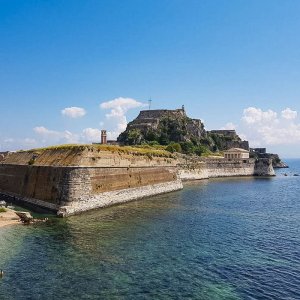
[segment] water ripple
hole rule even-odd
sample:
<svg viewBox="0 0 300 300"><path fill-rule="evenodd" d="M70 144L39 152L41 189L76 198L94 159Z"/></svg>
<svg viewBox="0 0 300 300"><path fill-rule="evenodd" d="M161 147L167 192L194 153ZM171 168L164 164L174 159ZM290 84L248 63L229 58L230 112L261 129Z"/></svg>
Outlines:
<svg viewBox="0 0 300 300"><path fill-rule="evenodd" d="M205 300L224 299L279 299L300 299L300 202L298 198L300 191L299 177L279 177L268 180L251 178L219 179L187 185L183 191L155 197L88 213L66 219L52 219L51 223L28 227L10 227L0 229L0 247L1 257L0 268L5 269L5 276L0 282L0 299L152 299L201 299ZM300 162L295 167L300 172Z"/></svg>

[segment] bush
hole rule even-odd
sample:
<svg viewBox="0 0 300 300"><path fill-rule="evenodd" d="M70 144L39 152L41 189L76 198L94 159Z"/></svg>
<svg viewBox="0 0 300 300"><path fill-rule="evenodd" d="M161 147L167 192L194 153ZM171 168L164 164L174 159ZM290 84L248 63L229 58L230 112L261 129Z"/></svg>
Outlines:
<svg viewBox="0 0 300 300"><path fill-rule="evenodd" d="M181 142L180 145L182 149L182 152L185 154L193 154L195 149L194 144L191 142Z"/></svg>
<svg viewBox="0 0 300 300"><path fill-rule="evenodd" d="M147 143L149 144L148 145L152 146L156 146L161 145L156 141L151 141Z"/></svg>
<svg viewBox="0 0 300 300"><path fill-rule="evenodd" d="M198 146L195 150L195 154L199 156L207 155L211 153L207 147L203 145Z"/></svg>
<svg viewBox="0 0 300 300"><path fill-rule="evenodd" d="M166 133L162 133L159 138L159 143L162 145L168 145L170 142L168 135Z"/></svg>
<svg viewBox="0 0 300 300"><path fill-rule="evenodd" d="M35 161L35 160L36 159L32 158L28 161L28 165L33 165Z"/></svg>
<svg viewBox="0 0 300 300"><path fill-rule="evenodd" d="M170 143L166 148L166 150L172 153L176 152L181 153L182 151L182 149L179 143Z"/></svg>
<svg viewBox="0 0 300 300"><path fill-rule="evenodd" d="M157 142L158 138L157 134L153 131L151 130L147 132L145 136L145 140L148 141L153 142Z"/></svg>
<svg viewBox="0 0 300 300"><path fill-rule="evenodd" d="M128 138L128 141L129 145L133 145L140 144L141 140L141 131L137 129L131 129L133 130L129 130L127 140Z"/></svg>
<svg viewBox="0 0 300 300"><path fill-rule="evenodd" d="M6 212L6 209L4 207L0 207L0 213Z"/></svg>

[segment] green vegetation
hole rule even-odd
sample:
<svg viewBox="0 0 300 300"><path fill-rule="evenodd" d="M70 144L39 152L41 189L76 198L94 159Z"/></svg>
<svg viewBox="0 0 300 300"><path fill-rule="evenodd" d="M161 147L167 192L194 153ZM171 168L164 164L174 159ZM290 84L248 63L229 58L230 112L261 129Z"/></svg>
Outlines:
<svg viewBox="0 0 300 300"><path fill-rule="evenodd" d="M181 145L178 143L171 142L166 148L166 150L172 153L176 152L181 153L182 151Z"/></svg>
<svg viewBox="0 0 300 300"><path fill-rule="evenodd" d="M207 146L203 145L198 145L191 142L185 142L177 143L171 142L166 148L166 150L172 153L178 152L176 153L181 153L189 155L195 155L193 154L200 156L209 156L213 155L218 156L222 154L218 153L215 153L211 152Z"/></svg>
<svg viewBox="0 0 300 300"><path fill-rule="evenodd" d="M131 145L135 145L140 144L141 140L141 131L137 129L133 129L128 132L127 140L128 138L128 144Z"/></svg>
<svg viewBox="0 0 300 300"><path fill-rule="evenodd" d="M184 142L180 143L182 149L182 153L190 155L193 154L195 154L199 156L208 156L213 154L209 149L208 147L202 144L195 145L194 143L190 142Z"/></svg>
<svg viewBox="0 0 300 300"><path fill-rule="evenodd" d="M130 123L125 131L118 136L118 141L126 145L139 145L147 143L147 144L152 145L156 143L160 145L167 146L171 143L179 143L183 141L188 140L194 139L196 143L199 143L199 132L204 132L204 125L200 121L198 122L186 116L182 115L178 115L170 113L170 114L159 117L157 127L148 126L132 127L130 126L135 124L135 120Z"/></svg>
<svg viewBox="0 0 300 300"><path fill-rule="evenodd" d="M28 163L28 165L33 165L35 161L35 159L33 158L31 158Z"/></svg>
<svg viewBox="0 0 300 300"><path fill-rule="evenodd" d="M136 147L130 146L106 145L96 144L63 144L65 145L60 145L45 147L43 148L33 149L26 151L19 151L22 152L31 152L34 154L39 155L46 151L55 150L59 151L60 150L65 150L72 151L81 152L85 150L92 151L109 151L113 153L138 155L145 155L149 157L161 157L172 158L174 157L170 152L166 151L164 146L156 145L152 146L148 145L147 146L143 145L135 146ZM27 164L34 164L34 159L31 159Z"/></svg>
<svg viewBox="0 0 300 300"><path fill-rule="evenodd" d="M4 207L0 207L0 213L6 212L7 211Z"/></svg>
<svg viewBox="0 0 300 300"><path fill-rule="evenodd" d="M195 120L190 118L185 115L178 114L171 112L164 116L163 114L159 117L153 117L157 123L154 128L152 125L147 125L147 118L144 124L138 120L135 127L136 120L132 121L124 132L120 134L118 141L123 143L126 145L132 145L146 149L156 149L165 150L171 153L180 153L190 155L207 156L214 155L214 152L218 153L219 149L221 149L224 143L223 138L218 135L210 136L204 129L203 123L199 120Z"/></svg>

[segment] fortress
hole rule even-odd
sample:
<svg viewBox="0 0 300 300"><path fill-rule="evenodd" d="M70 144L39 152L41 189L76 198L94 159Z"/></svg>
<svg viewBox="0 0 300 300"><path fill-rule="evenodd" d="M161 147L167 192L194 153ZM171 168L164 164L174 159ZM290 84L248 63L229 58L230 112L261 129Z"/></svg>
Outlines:
<svg viewBox="0 0 300 300"><path fill-rule="evenodd" d="M206 131L203 122L199 119L193 119L188 117L183 106L181 109L169 110L145 110L141 111L136 119L128 123L126 130L118 137L118 142L125 144L131 144L130 137L133 132L137 137L134 142L135 145L143 142L156 141L161 144L168 142L192 142L199 145L203 144L213 151L220 150L226 150L230 148L241 148L249 151L249 145L248 141L242 141L235 130L218 130Z"/></svg>
<svg viewBox="0 0 300 300"><path fill-rule="evenodd" d="M13 200L54 211L60 216L67 216L88 210L159 194L178 190L183 188L183 181L205 179L217 177L244 176L275 176L272 164L272 160L267 158L257 159L246 158L241 156L236 158L212 157L201 157L195 155L173 154L167 151L153 148L109 145L64 145L60 146L9 153L1 153L0 160L0 196L8 200ZM141 111L137 119L129 123L125 133L120 135L120 139L125 138L127 133L138 128L141 138L148 137L151 132L162 134L179 141L196 143L210 139L214 141L205 130L201 120L191 119L186 116L184 109L174 110ZM211 133L217 136L215 145L223 146L222 136L227 136L226 141L242 142L234 131L218 132ZM106 136L106 132L103 132L103 140Z"/></svg>
<svg viewBox="0 0 300 300"><path fill-rule="evenodd" d="M39 151L26 151L8 154L0 164L0 194L8 200L15 200L54 211L60 216L67 216L91 209L102 207L150 196L182 189L184 180L195 180L219 177L242 176L274 176L271 159L240 159L206 158L182 155L176 157L165 151L144 153L133 148L127 151L125 147L108 146L104 149L99 146L92 146L75 146L71 148L56 148Z"/></svg>
<svg viewBox="0 0 300 300"><path fill-rule="evenodd" d="M206 133L204 129L204 124L198 119L192 119L187 116L183 106L183 109L169 110L144 110L139 113L138 117L131 122L129 122L125 131L119 136L118 141L126 143L127 135L133 130L138 130L141 134L141 138L147 140L149 137L149 135L162 134L168 133L173 141L185 141L189 140L193 137L199 140L204 137Z"/></svg>

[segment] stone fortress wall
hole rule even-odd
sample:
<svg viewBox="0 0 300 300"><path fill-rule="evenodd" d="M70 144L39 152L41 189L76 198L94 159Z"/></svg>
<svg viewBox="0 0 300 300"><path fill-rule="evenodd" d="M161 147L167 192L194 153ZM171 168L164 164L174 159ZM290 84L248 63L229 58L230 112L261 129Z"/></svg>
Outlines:
<svg viewBox="0 0 300 300"><path fill-rule="evenodd" d="M147 128L151 128L155 131L157 129L159 125L160 119L166 117L181 118L186 116L185 111L182 109L170 110L165 109L161 109L157 110L143 110L141 111L136 119L128 124L128 128L131 129L140 129L142 130Z"/></svg>
<svg viewBox="0 0 300 300"><path fill-rule="evenodd" d="M181 189L183 180L191 180L217 177L238 176L251 176L255 175L264 176L274 175L274 171L270 160L261 160L257 161L253 159L243 160L207 159L183 156L179 158L165 157L149 157L145 155L136 155L129 153L122 153L107 151L99 151L92 149L54 150L47 150L40 154L35 154L29 151L9 154L0 164L0 193L15 197L21 201L53 210L62 216L66 216L92 209Z"/></svg>
<svg viewBox="0 0 300 300"><path fill-rule="evenodd" d="M138 115L137 119L142 119L153 118L158 119L162 117L170 115L180 117L182 117L186 115L184 109L169 110L165 109L160 109L158 110L144 110L140 111L139 115Z"/></svg>
<svg viewBox="0 0 300 300"><path fill-rule="evenodd" d="M223 177L248 176L274 176L275 174L274 170L272 166L272 161L268 159L263 160L247 159L223 159L219 158L201 159L186 158L181 160L179 164L179 177L183 180L196 180Z"/></svg>
<svg viewBox="0 0 300 300"><path fill-rule="evenodd" d="M177 173L177 166L175 158L161 157L149 157L145 155L122 154L109 151L95 151L91 148L83 150L48 150L39 155L28 152L11 153L0 165L0 192L31 204L57 211L60 215L65 216L87 210L144 197L177 190L182 188L182 183Z"/></svg>

